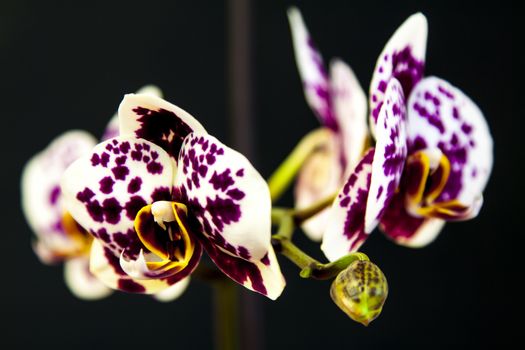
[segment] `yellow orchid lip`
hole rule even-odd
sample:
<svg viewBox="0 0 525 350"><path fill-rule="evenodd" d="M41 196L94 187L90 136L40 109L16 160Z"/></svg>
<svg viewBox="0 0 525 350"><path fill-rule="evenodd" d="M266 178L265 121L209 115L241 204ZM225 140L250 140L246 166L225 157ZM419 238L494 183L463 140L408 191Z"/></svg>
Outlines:
<svg viewBox="0 0 525 350"><path fill-rule="evenodd" d="M189 263L195 251L195 240L190 236L185 219L188 210L184 204L176 202L159 201L145 206L137 213L134 224L137 235L142 243L153 255L149 254L145 260L148 270L160 273L167 273L174 274L184 269Z"/></svg>
<svg viewBox="0 0 525 350"><path fill-rule="evenodd" d="M445 201L436 201L440 196L448 181L451 169L450 161L445 154L441 153L436 157L436 152L431 152L427 150L420 150L412 154L408 157L406 166L409 186L406 191L405 196L405 203L408 211L413 215L419 217L429 217L451 219L459 219L468 213L469 208L457 200L453 199Z"/></svg>

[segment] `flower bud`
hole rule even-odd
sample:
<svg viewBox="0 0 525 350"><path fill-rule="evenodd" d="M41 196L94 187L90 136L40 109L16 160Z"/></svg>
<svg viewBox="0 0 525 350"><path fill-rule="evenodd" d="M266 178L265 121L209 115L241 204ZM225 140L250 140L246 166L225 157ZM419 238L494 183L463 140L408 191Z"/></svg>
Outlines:
<svg viewBox="0 0 525 350"><path fill-rule="evenodd" d="M366 326L380 314L388 293L388 287L386 279L383 273L376 265L369 261L359 260L349 265L346 269L340 272L333 282L330 291L331 296L336 305L348 315L352 319Z"/></svg>

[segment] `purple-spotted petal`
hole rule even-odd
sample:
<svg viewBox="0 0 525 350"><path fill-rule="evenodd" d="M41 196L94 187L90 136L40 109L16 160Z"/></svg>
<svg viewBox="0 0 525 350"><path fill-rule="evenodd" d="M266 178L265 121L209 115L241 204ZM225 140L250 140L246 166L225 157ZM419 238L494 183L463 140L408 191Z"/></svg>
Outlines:
<svg viewBox="0 0 525 350"><path fill-rule="evenodd" d="M384 210L389 204L395 192L399 185L407 154L406 113L403 91L399 82L393 77L389 83L386 91L384 101L376 125L376 141L371 183L367 203L365 221L365 232L370 234L377 225Z"/></svg>
<svg viewBox="0 0 525 350"><path fill-rule="evenodd" d="M333 60L330 65L330 82L333 104L338 125L340 129L340 138L342 139L343 151L343 155L346 167L344 176L346 179L362 157L368 135L367 118L367 101L366 96L354 73L350 67L341 60Z"/></svg>
<svg viewBox="0 0 525 350"><path fill-rule="evenodd" d="M112 290L99 281L89 270L89 256L80 256L80 257L68 260L64 265L64 276L66 284L72 293L78 298L86 300L97 300L109 296L112 292Z"/></svg>
<svg viewBox="0 0 525 350"><path fill-rule="evenodd" d="M176 161L183 141L186 136L192 132L197 132L201 134L207 134L202 125L192 116L187 112L180 108L158 97L148 94L127 94L124 98L120 105L118 110L120 126L120 136L129 135L147 140L161 147Z"/></svg>
<svg viewBox="0 0 525 350"><path fill-rule="evenodd" d="M266 254L270 244L271 228L271 201L268 187L265 181L243 155L227 147L211 135L190 134L185 140L180 153L179 164L175 181L176 194L174 200L187 205L189 215L195 217L200 227L194 228L201 232L217 246L235 256L252 261L261 260Z"/></svg>
<svg viewBox="0 0 525 350"><path fill-rule="evenodd" d="M299 209L309 207L315 203L334 194L341 188L344 169L341 160L339 149L340 141L335 133L329 131L326 135L324 141L310 156L302 166L298 175L294 193L295 199L295 207ZM303 223L301 227L307 236L314 241L320 241L325 231L329 218L329 209L326 209Z"/></svg>
<svg viewBox="0 0 525 350"><path fill-rule="evenodd" d="M406 211L403 194L399 193L394 198L385 212L381 219L380 228L387 236L398 244L413 248L417 248L425 246L432 242L438 235L444 226L445 221L437 218L419 218L412 216Z"/></svg>
<svg viewBox="0 0 525 350"><path fill-rule="evenodd" d="M95 139L88 133L81 131L70 131L58 137L45 149L33 157L26 165L23 171L21 183L22 201L22 209L31 228L38 238L34 246L36 251L44 262L53 262L57 257L67 255L63 253L76 250L78 246L65 231L62 222L64 211L63 201L60 186L60 180L67 167L77 159L89 153L96 143Z"/></svg>
<svg viewBox="0 0 525 350"><path fill-rule="evenodd" d="M264 295L273 300L277 299L283 291L286 283L281 271L274 251L271 245L267 246L267 253L261 259L257 260L248 261L241 258L232 256L229 252L225 252L218 246L205 239L202 239L204 247L210 257L221 271L223 271L227 276L248 289Z"/></svg>
<svg viewBox="0 0 525 350"><path fill-rule="evenodd" d="M479 206L481 193L485 187L491 172L493 161L492 138L486 121L482 113L475 103L461 91L442 79L434 77L428 77L421 81L415 88L409 99L408 106L408 131L409 153L422 148L439 148L447 157L450 163L450 173L447 183L435 202L441 202L456 200L468 207L473 206Z"/></svg>
<svg viewBox="0 0 525 350"><path fill-rule="evenodd" d="M305 95L307 102L321 122L321 124L333 130L337 130L338 126L334 114L332 106L330 87L328 79L328 75L321 55L317 49L304 23L302 16L298 9L293 7L288 10L288 15L291 31L295 54L296 61L303 85Z"/></svg>
<svg viewBox="0 0 525 350"><path fill-rule="evenodd" d="M119 258L114 255L109 249L104 247L99 240L95 239L91 248L90 263L90 272L109 288L131 293L154 294L166 289L178 282L167 279L148 279L138 280L134 279L125 273L121 268L119 262Z"/></svg>
<svg viewBox="0 0 525 350"><path fill-rule="evenodd" d="M62 186L66 207L76 221L104 244L118 258L124 249L126 258L136 258L142 246L134 229L134 222L137 212L146 205L159 200L170 200L174 171L173 163L167 153L156 145L148 141L129 136L110 139L97 145L90 154L79 159L67 169L62 180Z"/></svg>
<svg viewBox="0 0 525 350"><path fill-rule="evenodd" d="M401 83L406 97L408 97L412 89L423 76L426 50L426 46L428 27L427 20L423 14L418 13L411 16L401 25L390 39L381 53L378 59L372 78L370 88L370 124L373 130L377 121L386 90L388 84L391 78L395 78Z"/></svg>
<svg viewBox="0 0 525 350"><path fill-rule="evenodd" d="M103 141L119 136L119 120L118 113L115 113L106 127L101 140ZM146 85L139 89L136 93L139 94L148 94L162 98L162 91L157 87L153 85Z"/></svg>
<svg viewBox="0 0 525 350"><path fill-rule="evenodd" d="M333 261L351 252L357 251L364 242L368 236L364 229L365 219L365 214L372 173L372 162L374 158L374 149L370 149L358 164L339 193L331 208L331 217L324 235L321 249L329 260Z"/></svg>

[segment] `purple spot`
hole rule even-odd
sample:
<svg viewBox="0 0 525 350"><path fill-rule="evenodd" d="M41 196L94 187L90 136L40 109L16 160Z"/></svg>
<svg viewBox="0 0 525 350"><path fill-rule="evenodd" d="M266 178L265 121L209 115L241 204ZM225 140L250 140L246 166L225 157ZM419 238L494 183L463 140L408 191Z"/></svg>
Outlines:
<svg viewBox="0 0 525 350"><path fill-rule="evenodd" d="M117 224L120 220L120 214L123 208L120 205L116 198L108 198L103 201L102 206L103 214L106 221L107 222L111 224Z"/></svg>
<svg viewBox="0 0 525 350"><path fill-rule="evenodd" d="M134 220L137 213L141 208L147 205L147 203L142 197L138 196L132 196L129 201L125 204L124 208L126 212L126 216L131 220Z"/></svg>
<svg viewBox="0 0 525 350"><path fill-rule="evenodd" d="M130 146L129 142L126 141L122 143L119 147L120 151L124 154L127 154L130 149Z"/></svg>
<svg viewBox="0 0 525 350"><path fill-rule="evenodd" d="M118 289L126 292L133 293L143 293L146 291L145 287L137 283L130 279L128 279L122 278L118 280Z"/></svg>
<svg viewBox="0 0 525 350"><path fill-rule="evenodd" d="M387 86L387 85L386 81L382 80L381 80L378 85L377 89L383 93L385 93Z"/></svg>
<svg viewBox="0 0 525 350"><path fill-rule="evenodd" d="M268 254L269 253L265 254L261 260L260 260L264 265L269 266L270 264L270 262Z"/></svg>
<svg viewBox="0 0 525 350"><path fill-rule="evenodd" d="M131 152L131 158L136 161L141 161L142 157L142 155L141 151L135 150Z"/></svg>
<svg viewBox="0 0 525 350"><path fill-rule="evenodd" d="M348 197L346 197L340 201L340 205L342 208L346 208L350 202L350 197L346 196Z"/></svg>
<svg viewBox="0 0 525 350"><path fill-rule="evenodd" d="M157 162L154 161L148 164L147 165L147 169L149 173L154 174L162 174L163 168L163 166L158 162Z"/></svg>
<svg viewBox="0 0 525 350"><path fill-rule="evenodd" d="M105 228L100 228L94 236L95 236L100 239L104 242L106 243L110 243L111 241L111 239Z"/></svg>
<svg viewBox="0 0 525 350"><path fill-rule="evenodd" d="M125 156L120 156L115 159L115 163L118 165L124 165L126 163L127 157Z"/></svg>
<svg viewBox="0 0 525 350"><path fill-rule="evenodd" d="M454 119L459 119L460 117L458 108L454 106L452 110L452 115Z"/></svg>
<svg viewBox="0 0 525 350"><path fill-rule="evenodd" d="M215 190L219 190L219 189L224 192L229 187L235 183L231 176L230 175L230 169L226 169L225 171L220 174L216 172L213 174L209 181L213 186Z"/></svg>
<svg viewBox="0 0 525 350"><path fill-rule="evenodd" d="M207 173L208 169L209 168L205 165L200 165L198 169L199 174L201 177L205 177Z"/></svg>
<svg viewBox="0 0 525 350"><path fill-rule="evenodd" d="M109 163L110 157L108 153L104 152L103 152L100 159L100 163L103 167L107 167L108 163Z"/></svg>
<svg viewBox="0 0 525 350"><path fill-rule="evenodd" d="M427 143L426 142L421 136L417 136L413 141L411 145L410 146L410 152L413 152L424 149L427 147Z"/></svg>
<svg viewBox="0 0 525 350"><path fill-rule="evenodd" d="M60 195L61 191L59 186L54 186L51 191L49 196L49 200L50 204L55 205L57 202Z"/></svg>
<svg viewBox="0 0 525 350"><path fill-rule="evenodd" d="M95 200L87 203L86 204L86 208L88 212L88 213L94 221L98 222L102 222L104 221L103 212L103 208L102 208L97 200Z"/></svg>
<svg viewBox="0 0 525 350"><path fill-rule="evenodd" d="M102 193L109 194L113 191L113 187L114 183L115 183L111 177L107 176L106 177L105 177L99 182L100 186L100 190Z"/></svg>
<svg viewBox="0 0 525 350"><path fill-rule="evenodd" d="M209 165L211 165L215 163L216 159L214 155L210 153L209 152L206 156L206 160ZM214 146L215 146L215 144L211 145Z"/></svg>
<svg viewBox="0 0 525 350"><path fill-rule="evenodd" d="M240 169L236 172L236 176L241 177L245 176L244 175L244 169Z"/></svg>
<svg viewBox="0 0 525 350"><path fill-rule="evenodd" d="M117 166L111 169L114 176L116 180L125 180L126 177L129 173L129 169L125 166L123 166L119 165L121 166Z"/></svg>
<svg viewBox="0 0 525 350"><path fill-rule="evenodd" d="M377 199L379 199L383 191L383 186L381 186L383 185L379 186L378 191L376 198Z"/></svg>
<svg viewBox="0 0 525 350"><path fill-rule="evenodd" d="M100 158L98 154L94 153L92 156L91 161L92 166L96 166L99 165L100 161Z"/></svg>
<svg viewBox="0 0 525 350"><path fill-rule="evenodd" d="M127 189L128 193L132 194L137 192L140 190L142 183L142 179L139 177L135 177L129 182L128 187Z"/></svg>
<svg viewBox="0 0 525 350"><path fill-rule="evenodd" d="M248 260L252 257L251 256L249 252L245 247L241 246L237 247L238 255L244 259Z"/></svg>
<svg viewBox="0 0 525 350"><path fill-rule="evenodd" d="M469 135L472 131L472 126L466 123L463 123L461 126L461 130L467 135Z"/></svg>
<svg viewBox="0 0 525 350"><path fill-rule="evenodd" d="M448 90L444 87L442 86L438 86L438 91L448 98L450 99L454 99L454 95Z"/></svg>
<svg viewBox="0 0 525 350"><path fill-rule="evenodd" d="M146 164L147 163L150 161L150 157L146 155L143 156L143 160Z"/></svg>
<svg viewBox="0 0 525 350"><path fill-rule="evenodd" d="M89 202L94 195L95 195L93 191L86 187L85 187L83 191L77 193L77 194L76 198L81 202L85 203Z"/></svg>
<svg viewBox="0 0 525 350"><path fill-rule="evenodd" d="M213 219L213 221L219 231L222 232L224 225L228 225L234 222L238 222L241 216L240 206L234 203L234 201L230 199L225 199L218 197L214 200L209 199L211 198L207 198L207 202L206 209L209 213Z"/></svg>
<svg viewBox="0 0 525 350"><path fill-rule="evenodd" d="M172 196L169 188L167 187L159 187L155 189L151 195L152 202L165 200L168 201L172 200Z"/></svg>
<svg viewBox="0 0 525 350"><path fill-rule="evenodd" d="M243 199L245 197L245 193L242 191L236 188L229 190L227 193L228 196L233 199L238 201Z"/></svg>

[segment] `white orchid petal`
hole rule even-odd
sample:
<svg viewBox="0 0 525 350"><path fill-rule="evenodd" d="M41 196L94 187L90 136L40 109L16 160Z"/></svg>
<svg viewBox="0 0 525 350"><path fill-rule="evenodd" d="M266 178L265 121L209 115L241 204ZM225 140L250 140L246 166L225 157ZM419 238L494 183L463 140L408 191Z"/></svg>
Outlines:
<svg viewBox="0 0 525 350"><path fill-rule="evenodd" d="M416 13L408 18L397 30L390 39L381 53L375 67L370 86L370 124L373 132L382 105L387 86L391 78L395 78L400 81L406 97L408 97L412 89L423 76L425 60L428 26L427 21L424 15L420 13Z"/></svg>
<svg viewBox="0 0 525 350"><path fill-rule="evenodd" d="M297 8L293 7L288 10L288 15L292 36L296 61L303 85L305 97L308 103L323 125L333 130L339 129L336 122L332 105L330 87L328 80L328 75L321 55L317 49L305 25L300 11Z"/></svg>
<svg viewBox="0 0 525 350"><path fill-rule="evenodd" d="M104 298L108 296L112 293L112 290L99 281L89 270L89 256L82 256L66 261L64 265L64 275L66 284L72 293L77 297L84 300L96 300Z"/></svg>
<svg viewBox="0 0 525 350"><path fill-rule="evenodd" d="M366 142L368 137L367 114L367 98L353 71L347 64L340 60L333 60L330 65L330 83L335 114L339 128L343 151L343 156L346 163L344 178L348 177L363 155Z"/></svg>
<svg viewBox="0 0 525 350"><path fill-rule="evenodd" d="M164 149L176 163L180 148L185 137L192 132L197 132L201 134L206 134L206 131L198 121L186 111L166 101L159 97L154 96L149 94L129 94L125 96L118 109L120 130L120 136L128 135L147 140Z"/></svg>
<svg viewBox="0 0 525 350"><path fill-rule="evenodd" d="M167 153L162 149L149 141L138 139L129 136L110 139L97 145L89 155L83 157L72 164L65 173L61 183L66 207L76 221L97 238L104 242L104 246L110 249L117 258L124 249L126 257L133 258L137 256L142 246L134 230L134 221L137 212L146 205L159 200L171 200L171 188L174 174L173 163Z"/></svg>
<svg viewBox="0 0 525 350"><path fill-rule="evenodd" d="M407 154L406 127L406 110L402 88L397 79L392 78L389 83L386 91L383 104L377 120L376 129L376 141L371 183L367 203L365 221L365 232L370 234L377 225L382 214L392 199L395 192L398 188L402 175Z"/></svg>
<svg viewBox="0 0 525 350"><path fill-rule="evenodd" d="M374 157L374 150L370 149L358 164L339 193L331 208L331 216L325 233L323 237L321 248L327 258L331 261L333 261L351 252L357 251L369 235L364 229L365 221L365 215L369 190L372 176L372 164Z"/></svg>
<svg viewBox="0 0 525 350"><path fill-rule="evenodd" d="M214 137L209 135L190 134L185 140L181 150L175 184L176 191L174 200L186 204L189 211L198 221L201 225L200 231L216 245L233 255L252 261L257 261L267 254L271 233L271 201L268 187L265 181L245 157L241 154L223 144Z"/></svg>

